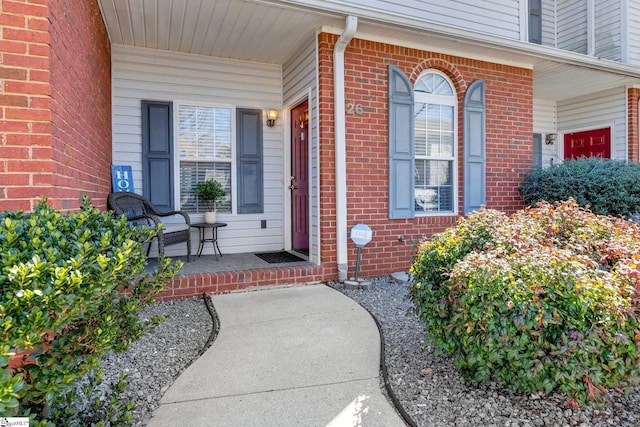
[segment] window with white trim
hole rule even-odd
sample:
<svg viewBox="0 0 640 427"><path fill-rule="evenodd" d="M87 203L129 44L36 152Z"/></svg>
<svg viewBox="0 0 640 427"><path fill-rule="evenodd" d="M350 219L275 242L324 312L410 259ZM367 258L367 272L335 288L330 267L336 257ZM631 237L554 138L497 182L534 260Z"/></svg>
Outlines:
<svg viewBox="0 0 640 427"><path fill-rule="evenodd" d="M433 70L428 70L417 81L414 87L414 124L415 128L414 143L414 170L415 180L414 193L416 214L441 213L456 213L456 170L457 138L456 124L457 110L457 98L451 82L440 72Z"/></svg>
<svg viewBox="0 0 640 427"><path fill-rule="evenodd" d="M189 212L205 212L208 207L202 205L195 193L196 184L211 179L219 181L222 185L226 193L225 198L217 203L216 209L221 212L231 212L233 120L233 109L229 107L222 107L178 104L177 121L177 133L179 156L179 174L180 178L179 197L180 204L179 209Z"/></svg>

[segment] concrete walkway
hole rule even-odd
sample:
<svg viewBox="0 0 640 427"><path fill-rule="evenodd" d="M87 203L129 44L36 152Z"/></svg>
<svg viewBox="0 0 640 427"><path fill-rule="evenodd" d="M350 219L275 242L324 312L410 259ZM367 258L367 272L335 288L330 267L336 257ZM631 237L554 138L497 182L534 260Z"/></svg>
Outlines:
<svg viewBox="0 0 640 427"><path fill-rule="evenodd" d="M324 285L311 285L214 296L212 300L221 322L220 331L212 346L180 376L164 395L150 422L149 427L202 426L376 426L385 427L406 426L382 393L379 373L380 337L375 323L367 312L351 299Z"/></svg>

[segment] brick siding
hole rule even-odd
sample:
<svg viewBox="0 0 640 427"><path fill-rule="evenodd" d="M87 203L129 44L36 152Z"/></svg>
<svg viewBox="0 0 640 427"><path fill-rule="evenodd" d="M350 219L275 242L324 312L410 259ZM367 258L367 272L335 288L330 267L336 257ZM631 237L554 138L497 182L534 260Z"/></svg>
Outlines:
<svg viewBox="0 0 640 427"><path fill-rule="evenodd" d="M627 96L628 104L628 117L627 121L628 137L628 161L639 162L640 160L639 152L640 148L640 143L638 129L640 125L638 116L640 112L638 108L638 104L640 100L640 88L629 88Z"/></svg>
<svg viewBox="0 0 640 427"><path fill-rule="evenodd" d="M41 196L46 196L54 207L61 209L77 208L81 195L88 194L97 206L104 208L106 195L110 190L111 141L111 106L110 45L96 1L32 0L20 1L0 0L0 57L0 132L0 210L30 210Z"/></svg>
<svg viewBox="0 0 640 427"><path fill-rule="evenodd" d="M322 266L304 265L305 266L275 267L263 269L240 270L224 272L214 272L176 276L156 298L162 300L195 296L203 294L219 294L265 286L270 286L317 283L330 276Z"/></svg>
<svg viewBox="0 0 640 427"><path fill-rule="evenodd" d="M531 170L533 159L533 70L367 41L354 39L345 51L345 102L363 105L363 114L346 114L347 158L347 192L348 228L360 222L370 225L374 232L374 239L362 250L361 273L363 277L380 275L407 269L416 246L423 238L454 224L457 216L423 216L410 219L388 220L388 65L395 65L404 71L414 84L422 71L432 68L445 73L454 84L458 99L458 211L462 212L463 198L463 101L466 88L477 79L486 79L486 183L487 207L511 212L524 207L517 188L525 173ZM335 274L336 267L335 188L335 164L333 107L333 47L338 36L322 33L319 37L319 87L321 230L321 244L322 261L327 273ZM353 275L357 249L349 242L349 275Z"/></svg>

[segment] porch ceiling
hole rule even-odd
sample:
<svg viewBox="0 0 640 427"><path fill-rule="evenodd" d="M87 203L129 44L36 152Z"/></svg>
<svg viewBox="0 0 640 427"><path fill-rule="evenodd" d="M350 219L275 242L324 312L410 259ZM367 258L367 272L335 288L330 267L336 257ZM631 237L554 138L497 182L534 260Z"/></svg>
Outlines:
<svg viewBox="0 0 640 427"><path fill-rule="evenodd" d="M276 6L259 1L245 0L98 0L111 42L118 44L259 62L282 64L292 57L299 48L310 39L322 25L342 25L344 19L337 15L315 11L307 11L283 5Z"/></svg>
<svg viewBox="0 0 640 427"><path fill-rule="evenodd" d="M350 10L346 5L336 6L335 2L322 3L326 8L299 5L289 0L98 0L111 42L118 44L269 63L284 64L321 28L340 33L347 12L359 17L358 37L389 42L395 42L418 48L530 68L534 69L534 97L557 101L571 99L617 87L640 84L640 73L632 67L546 47L468 32L453 28L394 16L382 17L364 8ZM307 5L320 3L307 1Z"/></svg>

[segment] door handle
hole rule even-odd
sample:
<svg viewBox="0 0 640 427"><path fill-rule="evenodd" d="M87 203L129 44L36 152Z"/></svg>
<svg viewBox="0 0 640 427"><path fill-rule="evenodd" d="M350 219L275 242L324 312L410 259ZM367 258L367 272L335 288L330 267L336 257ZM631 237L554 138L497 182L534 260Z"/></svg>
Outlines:
<svg viewBox="0 0 640 427"><path fill-rule="evenodd" d="M298 188L298 187L292 184L288 187L290 190L294 190Z"/></svg>

